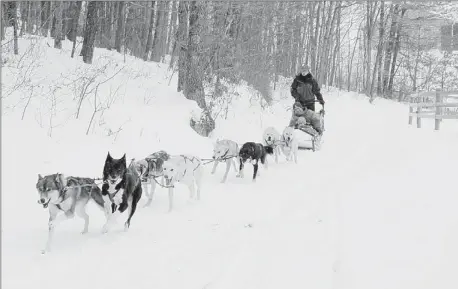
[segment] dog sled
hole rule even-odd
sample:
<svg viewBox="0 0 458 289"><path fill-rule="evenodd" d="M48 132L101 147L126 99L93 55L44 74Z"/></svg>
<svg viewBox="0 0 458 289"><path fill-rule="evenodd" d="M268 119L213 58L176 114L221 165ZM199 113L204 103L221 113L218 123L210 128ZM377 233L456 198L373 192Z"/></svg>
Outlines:
<svg viewBox="0 0 458 289"><path fill-rule="evenodd" d="M307 123L302 125L297 123L295 126L296 136L298 139L299 149L304 150L309 150L316 151L321 149L322 141L322 136L313 128L311 124L307 122ZM324 131L324 120L325 112L324 107L319 111L320 122L323 133Z"/></svg>

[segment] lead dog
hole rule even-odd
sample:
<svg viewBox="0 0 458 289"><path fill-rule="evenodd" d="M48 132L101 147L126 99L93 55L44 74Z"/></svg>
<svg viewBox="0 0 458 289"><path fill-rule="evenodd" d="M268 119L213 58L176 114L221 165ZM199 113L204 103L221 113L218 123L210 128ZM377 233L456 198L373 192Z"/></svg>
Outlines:
<svg viewBox="0 0 458 289"><path fill-rule="evenodd" d="M93 179L76 177L66 177L62 174L55 174L49 175L42 177L39 173L36 188L39 194L39 198L38 203L49 209L48 236L45 248L42 252L43 254L52 250L51 249L55 226L62 221L73 218L75 213L84 220L84 226L82 234L88 233L89 217L86 211L86 206L91 199L97 204L99 208L104 209L104 202L100 189L95 183Z"/></svg>
<svg viewBox="0 0 458 289"><path fill-rule="evenodd" d="M236 172L237 172L237 167L236 162L238 161L239 145L235 142L231 140L223 139L225 140L217 140L214 144L213 155L214 165L211 174L214 174L219 163L224 161L226 164L226 170L221 183L224 183L227 179L228 174L232 163Z"/></svg>
<svg viewBox="0 0 458 289"><path fill-rule="evenodd" d="M142 187L139 174L135 168L133 162L127 168L126 161L126 155L119 159L113 159L109 152L104 165L103 174L102 196L105 202L105 209L109 212L107 221L102 230L103 233L107 233L115 219L127 209L128 209L128 218L125 224L125 232L129 229L131 219L135 213L138 202L141 198L142 192Z"/></svg>
<svg viewBox="0 0 458 289"><path fill-rule="evenodd" d="M166 152L162 150L149 155L145 158L134 163L135 166L140 175L143 190L147 196L148 200L144 207L149 207L152 202L156 187L157 178L161 177L161 185L164 186L163 167L164 162L168 160L171 156ZM151 193L148 192L148 185L152 186L151 187Z"/></svg>
<svg viewBox="0 0 458 289"><path fill-rule="evenodd" d="M266 158L268 154L273 154L273 148L269 146L264 146L262 143L248 142L244 144L241 149L239 153L240 163L240 167L238 177L244 178L243 172L244 164L249 158L252 163L254 168L253 177L253 181L256 181L256 177L258 173L258 164L260 160L263 165L267 170L268 163Z"/></svg>
<svg viewBox="0 0 458 289"><path fill-rule="evenodd" d="M200 159L193 156L185 155L178 155L176 156L171 156L168 160L164 162L163 167L163 175L165 179L169 192L169 212L171 212L173 208L173 203L174 185L179 182L184 184L188 187L190 194L190 199L194 198L197 186L197 200L200 200L200 195L201 185L203 174L203 168L202 163Z"/></svg>
<svg viewBox="0 0 458 289"><path fill-rule="evenodd" d="M280 144L281 136L279 132L273 127L270 127L266 128L263 134L263 143L265 146L269 146L273 148L273 153L275 157L275 162L278 163L278 155L281 153L280 148Z"/></svg>
<svg viewBox="0 0 458 289"><path fill-rule="evenodd" d="M294 161L297 165L297 157L299 144L296 135L295 129L292 127L286 126L282 134L281 143L282 143L281 147L284 155L285 155L287 161L290 161L292 156L294 157Z"/></svg>

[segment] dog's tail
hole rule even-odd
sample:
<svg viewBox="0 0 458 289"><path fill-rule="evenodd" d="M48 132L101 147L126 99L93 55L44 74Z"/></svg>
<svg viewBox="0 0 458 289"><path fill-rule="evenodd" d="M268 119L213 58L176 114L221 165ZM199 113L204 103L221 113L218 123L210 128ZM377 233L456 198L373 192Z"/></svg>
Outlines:
<svg viewBox="0 0 458 289"><path fill-rule="evenodd" d="M272 146L264 146L265 149L267 154L273 154L274 152L274 150Z"/></svg>

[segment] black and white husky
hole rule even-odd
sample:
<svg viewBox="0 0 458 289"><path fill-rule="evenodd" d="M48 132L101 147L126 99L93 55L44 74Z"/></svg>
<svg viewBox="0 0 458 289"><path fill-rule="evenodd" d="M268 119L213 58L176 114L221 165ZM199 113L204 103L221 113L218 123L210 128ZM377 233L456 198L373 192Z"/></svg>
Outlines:
<svg viewBox="0 0 458 289"><path fill-rule="evenodd" d="M38 203L44 207L49 209L48 236L45 248L41 253L44 253L51 250L52 241L54 233L55 226L60 222L74 217L75 213L84 220L84 226L82 234L88 233L89 217L86 211L86 206L91 199L102 209L104 209L104 202L100 188L96 185L94 180L89 178L71 177L66 177L61 173L44 176L38 175L38 180L36 184L36 188L39 194L39 198Z"/></svg>
<svg viewBox="0 0 458 289"><path fill-rule="evenodd" d="M176 156L171 156L168 160L164 162L163 167L163 175L165 179L169 192L169 212L171 212L173 208L173 201L174 185L179 182L187 186L189 190L191 199L194 198L196 191L197 186L197 200L200 200L200 193L203 174L203 170L202 161L198 158L193 156L185 155L178 155Z"/></svg>
<svg viewBox="0 0 458 289"><path fill-rule="evenodd" d="M121 159L113 159L109 152L104 165L103 174L102 196L105 202L105 209L109 212L107 221L102 230L103 233L107 233L115 219L128 208L128 218L125 224L125 230L127 231L130 226L131 219L135 212L138 203L141 198L142 192L142 187L139 174L132 163L127 167L125 153Z"/></svg>
<svg viewBox="0 0 458 289"><path fill-rule="evenodd" d="M225 140L217 140L213 145L214 149L213 150L213 155L214 165L211 174L214 174L219 163L224 161L226 164L226 169L225 173L221 182L224 183L227 179L228 174L232 163L236 172L238 171L237 166L238 161L239 145L235 142L231 140L223 139Z"/></svg>
<svg viewBox="0 0 458 289"><path fill-rule="evenodd" d="M136 168L140 175L143 190L148 199L147 203L145 204L145 208L151 205L155 191L156 187L156 179L161 177L161 185L164 186L163 170L163 166L164 162L170 158L170 154L162 150L149 155L145 159L137 161L134 164ZM152 186L151 187L151 193L148 192L148 185Z"/></svg>
<svg viewBox="0 0 458 289"><path fill-rule="evenodd" d="M244 164L249 158L252 163L254 168L253 175L253 181L256 181L256 177L258 173L259 160L267 170L268 167L267 154L273 154L273 148L270 146L265 146L260 143L250 142L246 142L242 147L239 152L240 166L238 177L244 178L243 172Z"/></svg>

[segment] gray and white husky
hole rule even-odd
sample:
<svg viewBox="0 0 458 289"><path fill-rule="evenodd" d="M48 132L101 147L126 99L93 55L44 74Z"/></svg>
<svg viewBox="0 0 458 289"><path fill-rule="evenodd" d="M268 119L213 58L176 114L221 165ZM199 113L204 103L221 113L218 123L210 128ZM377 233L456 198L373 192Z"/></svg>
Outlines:
<svg viewBox="0 0 458 289"><path fill-rule="evenodd" d="M60 222L74 217L75 213L84 220L84 227L82 233L84 234L88 232L89 220L89 216L86 211L86 206L91 199L102 209L104 209L104 202L100 188L96 185L94 180L89 178L71 177L66 177L61 173L44 176L38 175L38 180L36 184L36 188L39 194L39 198L38 203L49 210L50 217L48 223L48 236L45 248L42 252L43 254L51 250L52 241L56 225Z"/></svg>
<svg viewBox="0 0 458 289"><path fill-rule="evenodd" d="M148 200L144 207L150 206L152 202L156 187L156 179L161 177L161 185L164 186L163 170L163 166L164 162L171 158L169 154L163 150L151 154L144 159L137 161L134 164L136 168L140 175L141 180L143 189L148 199ZM151 187L151 193L148 192L148 185L152 186Z"/></svg>
<svg viewBox="0 0 458 289"><path fill-rule="evenodd" d="M200 193L203 174L203 168L202 161L198 158L193 156L187 155L178 155L174 156L171 156L168 160L164 162L163 167L163 175L165 179L169 192L169 212L171 212L173 208L173 203L174 185L177 183L181 183L187 186L189 190L190 194L190 199L194 199L197 186L197 200L200 200Z"/></svg>
<svg viewBox="0 0 458 289"><path fill-rule="evenodd" d="M224 183L227 179L231 164L233 164L235 172L237 172L238 162L239 146L236 142L226 139L221 140L217 140L213 145L214 149L213 150L213 155L214 165L211 174L214 174L219 163L222 162L226 162L226 170L221 183Z"/></svg>

